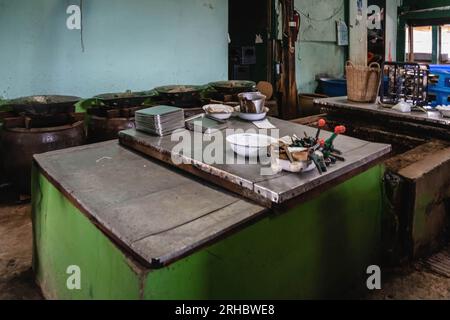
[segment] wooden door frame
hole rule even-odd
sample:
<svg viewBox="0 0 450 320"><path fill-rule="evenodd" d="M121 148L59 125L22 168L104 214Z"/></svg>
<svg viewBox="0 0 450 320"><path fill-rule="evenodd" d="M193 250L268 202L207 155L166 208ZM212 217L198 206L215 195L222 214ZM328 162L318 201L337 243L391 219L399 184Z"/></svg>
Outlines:
<svg viewBox="0 0 450 320"><path fill-rule="evenodd" d="M294 13L295 11L294 0L274 0L281 3L283 19L283 38L280 45L281 52L280 56L281 60L281 75L277 82L277 91L279 94L279 109L280 117L284 119L294 119L298 117L298 92L296 78L296 41L290 22L294 21Z"/></svg>

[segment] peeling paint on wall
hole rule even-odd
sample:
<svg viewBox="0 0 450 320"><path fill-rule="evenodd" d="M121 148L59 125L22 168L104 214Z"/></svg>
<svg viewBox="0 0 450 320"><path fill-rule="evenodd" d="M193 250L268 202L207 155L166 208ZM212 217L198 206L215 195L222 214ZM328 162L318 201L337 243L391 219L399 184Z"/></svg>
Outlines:
<svg viewBox="0 0 450 320"><path fill-rule="evenodd" d="M295 0L296 9L302 12L300 38L297 44L297 84L301 93L310 93L315 91L317 86L316 75L321 74L327 74L333 77L339 77L343 75L344 71L345 48L336 46L336 20L344 20L344 0Z"/></svg>

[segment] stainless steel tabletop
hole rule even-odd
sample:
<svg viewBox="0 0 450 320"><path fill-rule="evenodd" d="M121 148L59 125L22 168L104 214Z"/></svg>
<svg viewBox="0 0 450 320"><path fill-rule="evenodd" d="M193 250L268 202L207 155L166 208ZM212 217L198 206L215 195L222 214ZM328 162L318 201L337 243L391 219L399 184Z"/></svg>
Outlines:
<svg viewBox="0 0 450 320"><path fill-rule="evenodd" d="M412 121L426 124L430 124L442 126L450 128L450 119L445 118L437 111L431 111L426 113L420 112L403 113L392 109L383 107L374 103L361 103L349 101L346 97L332 97L334 98L315 99L314 103L325 108L337 110L344 110L364 112L364 113L385 116L405 121Z"/></svg>
<svg viewBox="0 0 450 320"><path fill-rule="evenodd" d="M192 144L192 148L189 153L177 151L173 149L180 141L173 141L172 136L159 137L153 136L134 130L128 130L120 133L120 143L126 146L198 176L246 197L268 207L281 204L299 197L330 182L375 162L391 151L391 145L373 143L364 141L346 136L339 136L335 142L335 147L344 153L345 162L339 162L321 176L317 170L300 174L284 172L274 175L262 175L260 170L263 166L259 163L229 164L207 164L200 158L193 156L203 152L208 144ZM315 135L317 129L273 118L268 118L280 131L279 136L294 135L303 136L305 131L308 135ZM233 163L238 157L232 151L223 134L214 134L210 136L213 142L216 136L225 147L225 163ZM252 123L233 118L228 123L228 129L256 130L256 126ZM186 130L181 130L179 134L188 135L194 142L194 133ZM330 137L332 133L323 131L321 137L326 138ZM180 165L173 162L182 158L186 164Z"/></svg>
<svg viewBox="0 0 450 320"><path fill-rule="evenodd" d="M195 180L156 162L145 158L120 146L117 141L103 143L52 152L34 156L41 173L100 229L124 250L146 266L157 268L177 260L216 239L243 226L247 223L263 216L269 210L218 188Z"/></svg>

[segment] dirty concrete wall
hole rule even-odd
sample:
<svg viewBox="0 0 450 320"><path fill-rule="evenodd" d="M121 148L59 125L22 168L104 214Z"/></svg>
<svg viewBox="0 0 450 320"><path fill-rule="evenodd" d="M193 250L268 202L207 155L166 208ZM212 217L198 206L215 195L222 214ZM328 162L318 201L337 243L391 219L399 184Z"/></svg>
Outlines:
<svg viewBox="0 0 450 320"><path fill-rule="evenodd" d="M299 39L297 46L297 84L299 88L299 92L306 93L314 92L318 84L315 79L317 74L326 74L337 77L342 76L344 72L345 47L340 47L336 45L336 21L340 19L345 20L345 0L295 0L295 8L302 13L301 18L301 29Z"/></svg>
<svg viewBox="0 0 450 320"><path fill-rule="evenodd" d="M215 80L227 79L227 63L228 45L227 41L228 15L228 2L221 0L127 0L105 0L83 1L83 23L84 53L81 48L80 30L67 30L66 21L69 16L66 12L68 6L72 4L80 5L80 0L0 0L0 96L7 98L37 94L68 94L88 97L99 93L132 90L148 90L158 85L182 83L202 84Z"/></svg>

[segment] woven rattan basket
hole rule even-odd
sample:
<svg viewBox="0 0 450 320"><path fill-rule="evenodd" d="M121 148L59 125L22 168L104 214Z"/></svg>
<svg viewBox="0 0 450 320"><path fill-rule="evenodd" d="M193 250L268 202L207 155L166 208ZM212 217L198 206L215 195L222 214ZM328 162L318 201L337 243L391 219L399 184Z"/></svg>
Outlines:
<svg viewBox="0 0 450 320"><path fill-rule="evenodd" d="M369 102L375 102L377 98L381 79L381 66L377 63L371 63L368 67L364 66L355 66L352 62L348 61L346 65L347 85L347 89L348 99L351 101L368 103Z"/></svg>

